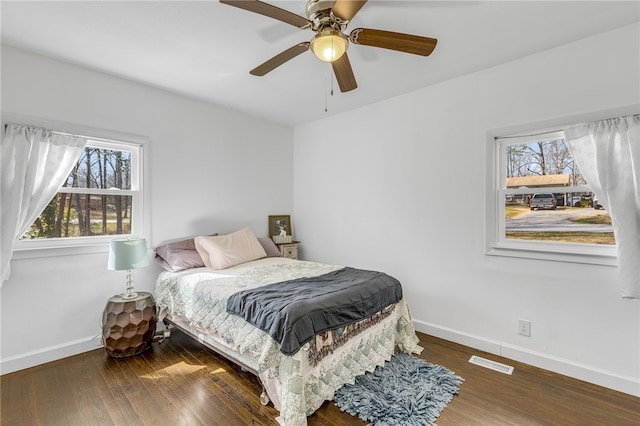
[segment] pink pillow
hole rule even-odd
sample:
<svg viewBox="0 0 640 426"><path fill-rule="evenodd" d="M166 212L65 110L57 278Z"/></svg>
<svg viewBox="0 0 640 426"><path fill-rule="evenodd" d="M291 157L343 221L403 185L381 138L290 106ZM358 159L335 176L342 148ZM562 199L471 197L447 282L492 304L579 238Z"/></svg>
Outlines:
<svg viewBox="0 0 640 426"><path fill-rule="evenodd" d="M224 269L233 266L268 256L260 243L249 227L227 235L204 237L197 237L194 239L196 249L204 261L205 266L214 269Z"/></svg>

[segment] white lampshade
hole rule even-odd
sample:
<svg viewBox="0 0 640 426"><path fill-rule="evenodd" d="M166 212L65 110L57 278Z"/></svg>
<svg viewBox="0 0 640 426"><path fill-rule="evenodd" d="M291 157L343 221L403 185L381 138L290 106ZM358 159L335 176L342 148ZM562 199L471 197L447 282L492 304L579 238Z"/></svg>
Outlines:
<svg viewBox="0 0 640 426"><path fill-rule="evenodd" d="M333 62L340 58L346 51L348 46L348 40L341 32L333 30L326 30L316 35L311 42L310 48L319 59L326 62Z"/></svg>
<svg viewBox="0 0 640 426"><path fill-rule="evenodd" d="M131 237L129 238L123 238L115 239L110 242L108 265L108 270L129 270L143 267L149 265L149 258L147 251L146 240L143 238Z"/></svg>

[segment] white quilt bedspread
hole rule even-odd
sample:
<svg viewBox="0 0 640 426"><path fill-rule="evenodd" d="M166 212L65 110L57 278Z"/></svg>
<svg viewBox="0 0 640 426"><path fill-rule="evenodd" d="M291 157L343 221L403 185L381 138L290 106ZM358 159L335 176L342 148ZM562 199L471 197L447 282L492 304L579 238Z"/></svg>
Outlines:
<svg viewBox="0 0 640 426"><path fill-rule="evenodd" d="M393 313L375 325L351 338L316 365L312 367L308 360L305 347L293 356L285 356L280 352L279 344L272 338L240 317L226 312L227 297L238 291L297 278L320 275L342 268L338 266L280 258L265 258L219 271L203 268L196 268L176 273L164 272L157 279L155 296L161 317L168 314L172 320L176 319L209 336L240 354L249 355L255 362L251 367L257 371L274 405L280 412L280 423L289 426L305 425L307 416L319 408L325 400L331 400L335 391L346 383L353 383L356 376L369 371L389 360L396 347L407 353L419 353L422 349L417 345L418 341L404 299L397 303Z"/></svg>

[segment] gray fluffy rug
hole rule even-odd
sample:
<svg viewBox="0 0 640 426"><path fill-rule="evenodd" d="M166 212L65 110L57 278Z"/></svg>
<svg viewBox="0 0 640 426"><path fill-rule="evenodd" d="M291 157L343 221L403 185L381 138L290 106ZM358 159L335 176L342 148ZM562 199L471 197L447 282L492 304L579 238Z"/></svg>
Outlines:
<svg viewBox="0 0 640 426"><path fill-rule="evenodd" d="M378 366L374 372L357 377L353 385L345 385L334 394L334 402L341 410L353 415L358 415L362 420L367 421L376 426L395 426L399 425L414 426L433 425L438 416L458 391L463 379L444 367L432 364L404 353L394 355L382 368Z"/></svg>

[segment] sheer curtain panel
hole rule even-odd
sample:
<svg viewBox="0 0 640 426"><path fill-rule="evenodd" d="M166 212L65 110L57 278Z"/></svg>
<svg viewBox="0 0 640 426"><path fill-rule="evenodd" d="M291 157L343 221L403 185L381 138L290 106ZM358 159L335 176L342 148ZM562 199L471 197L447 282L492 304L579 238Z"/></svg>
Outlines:
<svg viewBox="0 0 640 426"><path fill-rule="evenodd" d="M0 285L10 277L10 263L15 242L23 235L52 199L64 182L86 146L86 138L23 125L7 125L4 137L1 144L0 169L0 204L2 209L0 235L0 263L2 278Z"/></svg>
<svg viewBox="0 0 640 426"><path fill-rule="evenodd" d="M581 124L565 129L565 134L572 156L585 179L592 188L601 203L611 216L617 248L618 266L622 286L621 292L624 299L640 299L640 114L590 123Z"/></svg>

